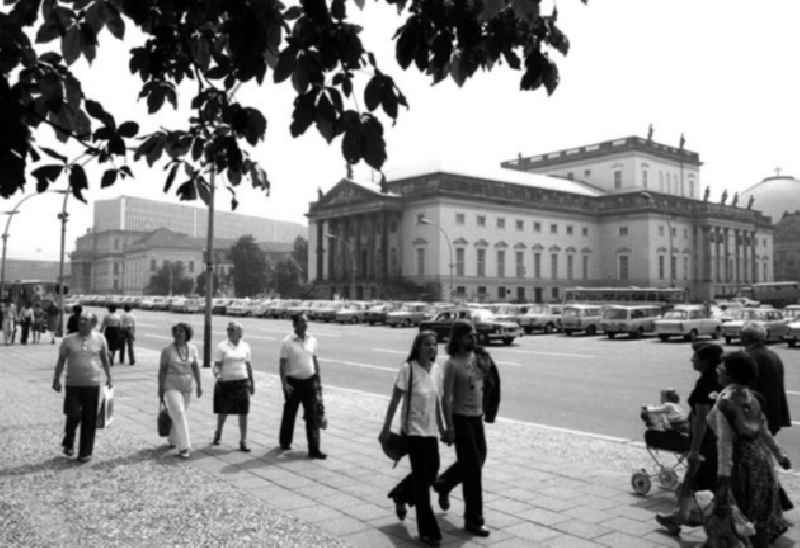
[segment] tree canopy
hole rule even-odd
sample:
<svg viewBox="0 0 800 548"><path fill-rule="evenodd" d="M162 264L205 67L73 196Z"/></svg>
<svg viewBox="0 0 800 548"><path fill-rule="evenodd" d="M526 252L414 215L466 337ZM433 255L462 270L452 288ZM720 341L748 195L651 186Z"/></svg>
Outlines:
<svg viewBox="0 0 800 548"><path fill-rule="evenodd" d="M68 175L71 191L81 201L88 182L84 166L90 160L106 165L99 186L106 187L133 174L127 159L143 159L151 166L166 156L165 193L173 187L182 200L209 199L210 174L223 173L235 207L235 189L245 179L255 188L270 191L266 170L251 157L251 148L265 137L268 122L259 110L235 101L238 86L251 82L261 83L270 75L274 82L290 82L296 92L289 131L296 138L313 126L329 144L339 138L343 158L352 165L362 160L379 170L387 159L382 117L397 121L399 107L408 107L407 98L359 38L363 29L347 18L354 6L363 10L364 0L304 0L288 6L277 0L3 0L12 9L0 15L0 193L5 198L24 188L28 169L41 193L62 174ZM557 13L541 14L539 0L384 0L396 7L402 21L394 35L396 60L403 69L414 66L435 84L449 77L461 86L478 70L489 70L501 63L521 72L520 90L546 89L550 95L559 83L558 69L549 52L567 53L569 42L557 25ZM189 79L197 85L189 104L194 112L186 126L141 134L138 120L119 121L95 98L87 97L71 67L81 56L91 63L106 39L123 40L128 25L136 25L145 39L129 48L128 67L142 81L138 96L146 101L149 114L156 115L164 108L178 109L178 85ZM68 160L66 152L37 144L37 132L42 125L51 127L61 143L79 142L84 150L80 157Z"/></svg>
<svg viewBox="0 0 800 548"><path fill-rule="evenodd" d="M152 275L144 292L151 295L186 295L191 294L194 286L194 280L186 276L184 265L180 260L173 262L164 262L161 267L156 273Z"/></svg>
<svg viewBox="0 0 800 548"><path fill-rule="evenodd" d="M231 249L230 258L233 265L232 274L234 291L237 297L248 297L257 295L265 291L267 283L267 267L266 254L258 245L252 235L245 235L238 239Z"/></svg>

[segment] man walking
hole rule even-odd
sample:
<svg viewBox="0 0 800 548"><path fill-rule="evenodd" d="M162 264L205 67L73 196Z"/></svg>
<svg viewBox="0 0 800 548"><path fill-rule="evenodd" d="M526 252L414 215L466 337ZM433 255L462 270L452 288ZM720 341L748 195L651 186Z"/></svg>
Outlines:
<svg viewBox="0 0 800 548"><path fill-rule="evenodd" d="M78 332L65 337L60 345L58 359L53 378L53 389L57 392L61 392L61 375L66 364L66 392L63 407L66 418L65 433L62 443L63 453L68 456L72 456L76 429L80 424L81 430L78 462L85 463L91 459L95 436L101 378L101 367L104 372L107 386L112 386L105 339L98 333L92 331L90 317L83 315L78 319Z"/></svg>
<svg viewBox="0 0 800 548"><path fill-rule="evenodd" d="M78 324L83 312L82 307L79 303L73 306L71 314L67 320L66 334L70 334L78 332Z"/></svg>
<svg viewBox="0 0 800 548"><path fill-rule="evenodd" d="M131 304L125 304L123 308L123 312L120 316L120 339L121 343L120 354L120 364L124 365L125 359L126 345L129 359L129 363L132 367L135 363L133 346L135 333L135 318L131 310Z"/></svg>
<svg viewBox="0 0 800 548"><path fill-rule="evenodd" d="M295 420L299 404L303 406L309 457L313 459L324 459L328 456L320 451L320 417L317 417L317 390L320 372L317 354L317 339L307 332L307 319L305 314L297 314L292 318L294 332L283 339L280 349L279 372L285 400L280 428L279 441L282 450L289 450L292 444Z"/></svg>

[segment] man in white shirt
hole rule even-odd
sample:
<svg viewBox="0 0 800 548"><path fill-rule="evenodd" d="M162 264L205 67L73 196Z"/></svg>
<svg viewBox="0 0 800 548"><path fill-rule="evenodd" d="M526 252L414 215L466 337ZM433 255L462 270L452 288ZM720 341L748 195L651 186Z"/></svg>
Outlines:
<svg viewBox="0 0 800 548"><path fill-rule="evenodd" d="M309 457L313 459L325 459L327 455L320 451L320 428L316 410L317 392L317 383L319 383L319 367L317 355L317 339L307 333L307 319L304 313L293 316L294 332L283 339L280 349L279 372L285 399L280 429L279 442L282 450L290 450L293 437L295 420L300 402L303 406Z"/></svg>
<svg viewBox="0 0 800 548"><path fill-rule="evenodd" d="M121 327L120 332L121 345L120 352L120 364L124 364L125 360L126 346L128 351L129 363L132 367L135 363L133 346L135 337L135 317L131 311L131 304L125 304L123 308L123 312L120 316Z"/></svg>

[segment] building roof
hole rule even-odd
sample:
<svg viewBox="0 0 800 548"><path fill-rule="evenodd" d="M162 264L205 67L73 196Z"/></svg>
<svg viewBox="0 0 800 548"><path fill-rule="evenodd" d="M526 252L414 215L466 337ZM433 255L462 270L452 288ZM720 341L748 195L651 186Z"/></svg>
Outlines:
<svg viewBox="0 0 800 548"><path fill-rule="evenodd" d="M791 176L778 176L766 177L761 181L751 186L741 193L740 202L746 203L752 195L754 209L758 210L771 217L774 223L778 222L786 211L792 212L800 209L800 181Z"/></svg>
<svg viewBox="0 0 800 548"><path fill-rule="evenodd" d="M453 166L440 163L434 163L407 170L390 172L389 184L412 178L423 176L431 176L438 173L454 175L461 177L482 179L536 188L566 192L587 196L600 196L608 194L601 189L587 183L580 181L531 173L500 167L482 167L465 169L459 166Z"/></svg>
<svg viewBox="0 0 800 548"><path fill-rule="evenodd" d="M185 234L162 228L151 232L139 239L126 250L161 248L180 249L203 250L206 246L206 239L189 237ZM265 252L276 252L280 253L291 252L294 247L294 242L257 242L258 246ZM214 247L217 250L230 248L238 241L234 239L214 239Z"/></svg>
<svg viewBox="0 0 800 548"><path fill-rule="evenodd" d="M521 154L515 159L501 162L502 167L518 170L540 169L557 165L601 158L607 156L632 152L642 152L666 160L698 166L702 165L698 153L684 148L675 147L636 136L630 136L567 149L563 149L524 158Z"/></svg>

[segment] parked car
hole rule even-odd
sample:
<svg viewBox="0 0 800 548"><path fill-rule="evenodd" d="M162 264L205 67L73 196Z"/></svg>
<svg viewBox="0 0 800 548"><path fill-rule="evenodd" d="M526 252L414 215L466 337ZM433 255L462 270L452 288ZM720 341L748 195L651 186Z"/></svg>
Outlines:
<svg viewBox="0 0 800 548"><path fill-rule="evenodd" d="M600 323L602 319L603 306L588 304L572 304L563 307L561 317L561 328L566 336L570 336L574 333L579 332L583 332L589 335L594 335L602 330L600 328Z"/></svg>
<svg viewBox="0 0 800 548"><path fill-rule="evenodd" d="M362 302L351 302L336 313L335 319L337 323L361 323L364 321L367 310L367 304Z"/></svg>
<svg viewBox="0 0 800 548"><path fill-rule="evenodd" d="M205 311L205 302L206 302L204 297L193 297L185 299L184 308L184 312L189 313L199 313Z"/></svg>
<svg viewBox="0 0 800 548"><path fill-rule="evenodd" d="M277 300L270 305L268 312L269 316L273 318L289 318L289 308L295 306L300 302L296 300Z"/></svg>
<svg viewBox="0 0 800 548"><path fill-rule="evenodd" d="M687 341L692 341L701 336L709 336L713 339L720 338L722 321L717 318L712 318L707 307L702 305L679 305L664 314L663 318L656 320L655 325L656 333L661 341L665 342L671 337L682 337Z"/></svg>
<svg viewBox="0 0 800 548"><path fill-rule="evenodd" d="M655 332L655 321L662 315L660 306L644 305L609 305L603 312L600 328L609 338L613 338L619 333L626 333L631 337L640 337L646 334Z"/></svg>
<svg viewBox="0 0 800 548"><path fill-rule="evenodd" d="M176 296L168 298L168 309L170 312L174 312L183 313L187 311L185 305L187 299L182 296Z"/></svg>
<svg viewBox="0 0 800 548"><path fill-rule="evenodd" d="M365 314L365 322L370 325L381 324L385 324L389 313L398 309L399 305L395 303L375 303L370 305L369 305Z"/></svg>
<svg viewBox="0 0 800 548"><path fill-rule="evenodd" d="M531 333L535 330L539 330L545 333L551 333L561 329L562 309L562 304L546 304L532 307L527 313L522 315L519 320L521 328L527 333Z"/></svg>
<svg viewBox="0 0 800 548"><path fill-rule="evenodd" d="M722 326L722 334L725 340L726 344L730 344L735 339L740 339L742 327L747 323L752 323L761 326L766 330L766 342L777 341L782 341L788 330L788 322L783 317L781 312L773 308L764 307L766 308L743 308L738 311L735 317L731 321L725 322Z"/></svg>
<svg viewBox="0 0 800 548"><path fill-rule="evenodd" d="M252 300L245 298L241 299L234 299L227 307L227 314L231 316L244 317L250 315L252 311L250 307Z"/></svg>
<svg viewBox="0 0 800 548"><path fill-rule="evenodd" d="M526 314L530 312L535 305L508 303L489 304L488 308L494 315L495 319L503 321L507 321L517 323L517 325L521 325L522 317Z"/></svg>
<svg viewBox="0 0 800 548"><path fill-rule="evenodd" d="M408 302L402 304L399 310L387 313L386 324L392 327L400 327L419 326L422 321L433 317L433 312L429 304L422 302Z"/></svg>
<svg viewBox="0 0 800 548"><path fill-rule="evenodd" d="M787 343L789 347L794 347L800 339L800 305L789 305L783 309L784 318L787 319L787 331L783 338Z"/></svg>
<svg viewBox="0 0 800 548"><path fill-rule="evenodd" d="M448 338L453 323L457 320L470 320L473 324L480 344L487 345L494 341L500 340L507 346L512 344L514 339L521 334L519 325L514 322L497 320L490 310L473 308L456 308L440 312L432 319L421 321L419 329L433 331L437 336L437 341L442 341Z"/></svg>
<svg viewBox="0 0 800 548"><path fill-rule="evenodd" d="M347 305L344 301L339 300L337 301L328 301L315 308L313 314L313 319L319 321L330 322L336 320L336 314Z"/></svg>
<svg viewBox="0 0 800 548"><path fill-rule="evenodd" d="M161 311L167 310L167 297L163 296L154 296L152 299L152 310Z"/></svg>
<svg viewBox="0 0 800 548"><path fill-rule="evenodd" d="M227 307L233 299L227 298L214 298L212 301L212 314L227 314Z"/></svg>

